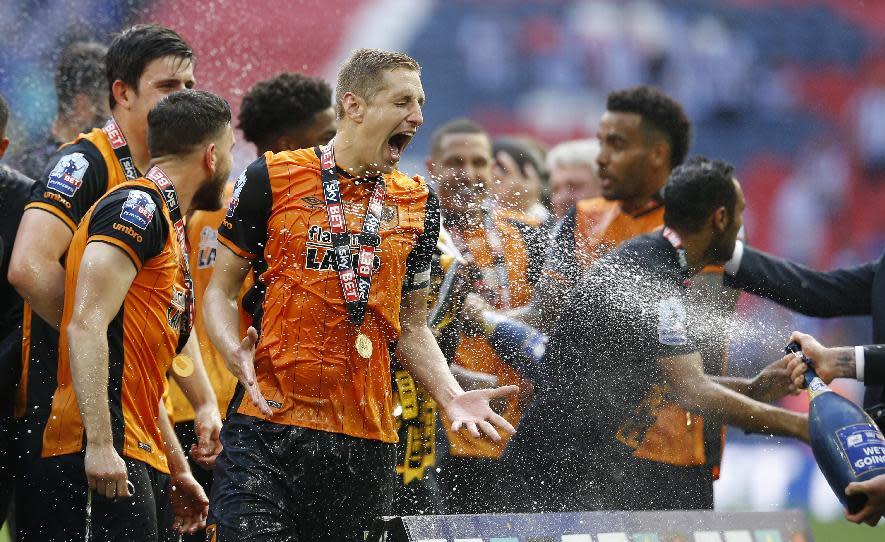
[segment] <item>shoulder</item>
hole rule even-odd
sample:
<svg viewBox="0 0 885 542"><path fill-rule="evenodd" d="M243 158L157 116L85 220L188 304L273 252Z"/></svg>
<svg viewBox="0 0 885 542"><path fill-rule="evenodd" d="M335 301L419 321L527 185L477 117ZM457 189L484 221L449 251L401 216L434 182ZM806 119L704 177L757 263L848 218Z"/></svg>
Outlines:
<svg viewBox="0 0 885 542"><path fill-rule="evenodd" d="M4 192L28 194L32 185L35 181L17 170L0 163L0 189Z"/></svg>
<svg viewBox="0 0 885 542"><path fill-rule="evenodd" d="M113 209L120 212L120 218L129 223L143 229L147 227L155 216L163 207L161 196L155 191L149 188L128 183L113 188L99 200L96 206L96 212L101 209Z"/></svg>
<svg viewBox="0 0 885 542"><path fill-rule="evenodd" d="M592 216L607 212L618 208L618 202L599 197L598 197L581 200L576 203L576 215L584 216L588 215Z"/></svg>
<svg viewBox="0 0 885 542"><path fill-rule="evenodd" d="M632 238L626 241L613 252L613 257L631 261L640 266L669 267L677 268L672 245L657 231Z"/></svg>
<svg viewBox="0 0 885 542"><path fill-rule="evenodd" d="M418 175L410 176L397 170L386 176L386 181L387 195L392 198L403 200L436 199L436 195L424 178Z"/></svg>
<svg viewBox="0 0 885 542"><path fill-rule="evenodd" d="M44 181L48 184L48 188L56 188L65 194L67 190L74 192L79 186L78 181L82 181L87 173L102 175L106 175L108 170L104 156L92 141L85 139L79 139L70 144L63 146L50 157L48 164L48 172Z"/></svg>
<svg viewBox="0 0 885 542"><path fill-rule="evenodd" d="M275 153L269 151L263 154L258 160L259 162L263 159L269 170L281 167L285 169L292 166L303 169L310 170L319 173L321 169L319 159L313 147L308 149L288 150Z"/></svg>

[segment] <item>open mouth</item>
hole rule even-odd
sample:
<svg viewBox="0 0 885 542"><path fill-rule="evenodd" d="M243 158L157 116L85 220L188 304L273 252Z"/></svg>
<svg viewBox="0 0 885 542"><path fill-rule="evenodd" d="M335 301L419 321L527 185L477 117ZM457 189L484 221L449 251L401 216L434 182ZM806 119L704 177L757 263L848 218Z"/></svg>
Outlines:
<svg viewBox="0 0 885 542"><path fill-rule="evenodd" d="M391 156L394 161L399 161L400 158L405 149L411 141L414 135L413 133L404 132L395 134L388 139L388 146Z"/></svg>

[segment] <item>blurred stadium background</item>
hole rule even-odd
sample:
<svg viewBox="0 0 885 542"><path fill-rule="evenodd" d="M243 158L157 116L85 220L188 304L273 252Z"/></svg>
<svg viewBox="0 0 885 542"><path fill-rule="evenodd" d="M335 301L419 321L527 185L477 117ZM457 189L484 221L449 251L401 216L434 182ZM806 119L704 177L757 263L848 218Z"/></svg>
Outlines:
<svg viewBox="0 0 885 542"><path fill-rule="evenodd" d="M0 3L0 90L11 103L11 153L26 141L42 138L55 113L52 73L59 52L71 41L85 39L108 42L110 33L136 22L159 22L177 29L197 51L197 86L222 94L237 111L242 96L254 82L288 69L333 79L339 61L358 45L404 50L421 62L427 101L424 127L405 156L403 170L422 174L431 130L449 118L465 115L482 122L494 135L529 134L547 144L594 133L609 90L642 83L657 84L684 104L694 124L693 151L734 162L748 198L747 226L751 244L822 269L877 258L885 247L885 27L885 0L291 0L282 2L269 0L6 0ZM805 446L731 432L717 492L717 509L730 510L799 507L809 510L820 540L872 540L877 531L848 526ZM868 320L861 318L827 322L802 318L745 295L741 302L730 362L734 374L749 374L777 357L790 328L812 332L827 343L860 344L870 341ZM255 153L246 143L239 143L236 168L244 167ZM860 388L846 384L839 389L857 400ZM805 396L788 400L792 408L805 409Z"/></svg>

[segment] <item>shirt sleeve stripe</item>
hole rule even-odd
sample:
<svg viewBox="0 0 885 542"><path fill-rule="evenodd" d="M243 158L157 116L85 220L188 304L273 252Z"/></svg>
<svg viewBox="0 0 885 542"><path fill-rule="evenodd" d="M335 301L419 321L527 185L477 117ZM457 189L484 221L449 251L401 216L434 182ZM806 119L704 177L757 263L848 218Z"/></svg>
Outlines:
<svg viewBox="0 0 885 542"><path fill-rule="evenodd" d="M28 203L25 207L25 210L30 209L38 209L49 212L64 222L69 227L72 232L76 231L77 226L72 219L57 208L47 203L38 201Z"/></svg>
<svg viewBox="0 0 885 542"><path fill-rule="evenodd" d="M218 237L218 241L224 245L234 253L242 258L249 260L253 260L258 256L242 249L238 246L232 241L227 238L219 231Z"/></svg>
<svg viewBox="0 0 885 542"><path fill-rule="evenodd" d="M99 234L97 235L90 236L86 244L93 242L101 242L112 245L124 251L133 262L137 271L141 269L142 265L141 260L132 248L123 241L113 237Z"/></svg>

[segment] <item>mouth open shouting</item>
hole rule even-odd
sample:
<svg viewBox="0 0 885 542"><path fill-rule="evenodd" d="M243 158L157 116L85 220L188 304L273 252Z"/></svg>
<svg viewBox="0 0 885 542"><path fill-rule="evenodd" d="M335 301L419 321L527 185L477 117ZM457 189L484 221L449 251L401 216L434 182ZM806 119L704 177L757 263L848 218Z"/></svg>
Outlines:
<svg viewBox="0 0 885 542"><path fill-rule="evenodd" d="M415 132L409 131L397 132L389 138L387 142L388 152L392 163L398 163L404 151L413 139Z"/></svg>

